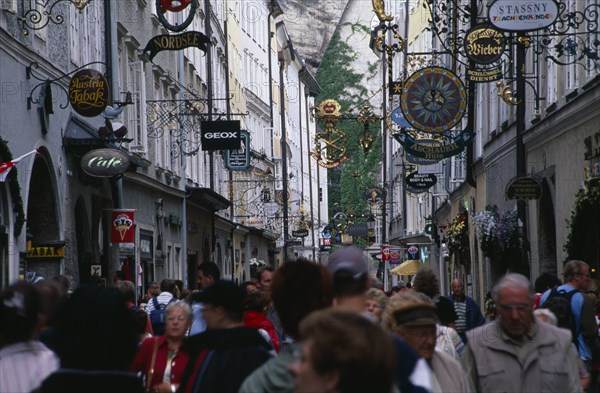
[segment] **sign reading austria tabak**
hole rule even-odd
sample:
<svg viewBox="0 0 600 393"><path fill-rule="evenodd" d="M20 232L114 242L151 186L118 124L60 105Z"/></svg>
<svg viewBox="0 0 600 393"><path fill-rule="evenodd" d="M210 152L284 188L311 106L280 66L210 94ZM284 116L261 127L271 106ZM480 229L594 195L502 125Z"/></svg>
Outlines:
<svg viewBox="0 0 600 393"><path fill-rule="evenodd" d="M135 209L115 209L111 211L111 243L134 243L134 236L135 232L134 219Z"/></svg>
<svg viewBox="0 0 600 393"><path fill-rule="evenodd" d="M207 44L210 43L210 39L205 35L196 31L188 31L177 35L173 35L167 34L155 36L149 41L144 49L144 53L149 52L149 60L152 61L156 54L165 50L179 50L190 47L195 47L200 49L205 52L207 51Z"/></svg>
<svg viewBox="0 0 600 393"><path fill-rule="evenodd" d="M71 79L68 93L69 97L69 101L74 111L79 114L86 117L94 117L100 115L104 110L108 104L110 98L108 82L102 73L93 69L84 69L75 73Z"/></svg>
<svg viewBox="0 0 600 393"><path fill-rule="evenodd" d="M488 13L489 22L500 30L511 31L533 31L542 29L553 25L559 14L559 8L558 3L554 0L496 0L489 6Z"/></svg>

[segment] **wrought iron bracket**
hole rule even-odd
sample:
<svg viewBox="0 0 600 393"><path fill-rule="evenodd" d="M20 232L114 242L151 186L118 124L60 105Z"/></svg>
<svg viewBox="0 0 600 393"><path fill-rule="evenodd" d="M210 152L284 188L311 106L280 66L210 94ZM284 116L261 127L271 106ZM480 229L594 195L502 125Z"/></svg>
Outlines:
<svg viewBox="0 0 600 393"><path fill-rule="evenodd" d="M28 37L30 29L36 31L45 28L49 23L60 24L64 23L64 18L62 14L53 12L58 4L68 2L81 12L94 0L21 0L21 14L17 18L22 26L22 34ZM26 9L26 3L29 3L29 7Z"/></svg>

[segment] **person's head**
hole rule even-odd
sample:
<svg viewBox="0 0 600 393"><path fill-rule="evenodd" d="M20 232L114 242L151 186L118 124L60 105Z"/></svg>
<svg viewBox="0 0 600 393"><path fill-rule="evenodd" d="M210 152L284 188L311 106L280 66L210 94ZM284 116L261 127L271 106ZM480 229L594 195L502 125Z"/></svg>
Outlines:
<svg viewBox="0 0 600 393"><path fill-rule="evenodd" d="M551 289L562 284L558 277L555 275L547 272L543 273L535 280L534 287L536 293L544 293L546 290Z"/></svg>
<svg viewBox="0 0 600 393"><path fill-rule="evenodd" d="M200 293L198 298L203 304L202 314L208 329L227 328L238 326L242 324L244 310L242 305L245 295L243 289L231 281L219 280Z"/></svg>
<svg viewBox="0 0 600 393"><path fill-rule="evenodd" d="M505 333L514 339L521 340L529 331L533 322L533 312L534 296L529 281L525 276L514 273L509 273L502 278L493 288L493 295L501 327Z"/></svg>
<svg viewBox="0 0 600 393"><path fill-rule="evenodd" d="M179 290L180 294L181 294L181 293L184 289L184 284L182 280L177 279L176 281L175 279L175 283Z"/></svg>
<svg viewBox="0 0 600 393"><path fill-rule="evenodd" d="M127 307L120 291L113 287L90 286L79 286L73 293L59 312L58 323L56 329L56 352L61 361L61 367L89 370L127 370L137 350L139 338L133 313Z"/></svg>
<svg viewBox="0 0 600 393"><path fill-rule="evenodd" d="M127 302L135 302L136 294L135 287L133 283L133 282L126 280L119 280L115 285L116 288L122 293L124 297Z"/></svg>
<svg viewBox="0 0 600 393"><path fill-rule="evenodd" d="M382 290L374 288L371 288L366 292L365 310L375 316L376 320L380 322L382 318L382 314L384 309L388 302L388 298Z"/></svg>
<svg viewBox="0 0 600 393"><path fill-rule="evenodd" d="M168 292L172 294L174 294L177 292L176 287L175 281L172 279L166 278L161 281L160 285L160 289L161 293L164 292Z"/></svg>
<svg viewBox="0 0 600 393"><path fill-rule="evenodd" d="M333 300L333 287L330 273L324 266L313 263L303 258L287 261L276 270L273 275L272 292L272 299L283 327L288 335L295 339L299 336L299 327L301 320L314 311L330 307Z"/></svg>
<svg viewBox="0 0 600 393"><path fill-rule="evenodd" d="M147 298L150 298L154 296L158 296L160 293L160 288L158 283L154 281L153 281L148 284L148 287L146 295Z"/></svg>
<svg viewBox="0 0 600 393"><path fill-rule="evenodd" d="M51 327L56 325L56 313L62 304L66 301L68 294L65 289L65 287L55 280L50 279L48 280L42 280L34 284L39 292L41 297L42 307L42 313L44 316L44 327Z"/></svg>
<svg viewBox="0 0 600 393"><path fill-rule="evenodd" d="M197 266L197 281L198 289L203 290L207 288L215 282L220 280L220 271L218 266L213 262L204 262Z"/></svg>
<svg viewBox="0 0 600 393"><path fill-rule="evenodd" d="M148 319L148 315L144 309L138 308L131 308L130 311L133 315L135 320L136 332L141 339L146 338L146 332Z"/></svg>
<svg viewBox="0 0 600 393"><path fill-rule="evenodd" d="M271 293L272 282L272 278L274 270L271 266L263 266L256 271L255 278L258 288L262 291L267 293Z"/></svg>
<svg viewBox="0 0 600 393"><path fill-rule="evenodd" d="M50 278L50 280L55 282L63 288L64 292L64 293L68 294L70 290L71 284L69 278L63 275L55 275Z"/></svg>
<svg viewBox="0 0 600 393"><path fill-rule="evenodd" d="M570 260L564 267L563 274L565 283L567 283L579 290L584 291L588 289L590 284L590 272L588 264L580 260Z"/></svg>
<svg viewBox="0 0 600 393"><path fill-rule="evenodd" d="M457 298L462 298L464 294L463 291L463 284L461 280L462 279L456 278L452 280L451 284L452 294Z"/></svg>
<svg viewBox="0 0 600 393"><path fill-rule="evenodd" d="M247 311L254 311L266 315L267 310L269 305L271 301L271 297L268 293L257 291L245 295L245 298L243 302L244 310Z"/></svg>
<svg viewBox="0 0 600 393"><path fill-rule="evenodd" d="M190 305L184 301L176 301L168 304L165 310L165 334L168 338L178 340L184 338L190 326L191 326L193 314Z"/></svg>
<svg viewBox="0 0 600 393"><path fill-rule="evenodd" d="M422 269L414 277L412 286L413 290L419 292L423 293L429 297L432 298L439 293L439 281L436 274L430 269Z"/></svg>
<svg viewBox="0 0 600 393"><path fill-rule="evenodd" d="M437 335L437 330L436 325L438 321L435 305L427 296L421 293L412 291L406 291L398 294L391 298L389 303L384 311L383 322L384 326L388 331L401 337L422 357L427 360L430 360L435 350Z"/></svg>
<svg viewBox="0 0 600 393"><path fill-rule="evenodd" d="M42 315L43 309L43 305L40 293L33 283L23 281L19 281L5 288L0 296L0 339L3 344L10 344L27 341L34 339L42 325L43 320Z"/></svg>
<svg viewBox="0 0 600 393"><path fill-rule="evenodd" d="M337 309L328 309L314 312L300 323L300 336L303 342L301 357L289 366L295 378L297 392L337 392L341 393L352 392L389 392L392 388L394 361L393 345L390 336L383 331L381 327L354 312Z"/></svg>
<svg viewBox="0 0 600 393"><path fill-rule="evenodd" d="M331 273L333 278L335 301L338 306L342 305L349 299L358 297L363 298L368 288L368 264L366 256L362 250L353 246L342 246L333 252L329 257L327 266Z"/></svg>
<svg viewBox="0 0 600 393"><path fill-rule="evenodd" d="M242 284L242 287L246 293L247 294L248 294L259 291L258 290L258 288L256 282L252 281L247 281Z"/></svg>
<svg viewBox="0 0 600 393"><path fill-rule="evenodd" d="M433 300L436 307L436 311L440 324L444 326L448 326L454 329L455 327L455 323L458 318L452 302L447 298L442 296L438 296Z"/></svg>
<svg viewBox="0 0 600 393"><path fill-rule="evenodd" d="M544 322L557 326L558 321L556 316L550 309L544 308L539 308L535 310L534 309L533 313L536 318L541 321Z"/></svg>

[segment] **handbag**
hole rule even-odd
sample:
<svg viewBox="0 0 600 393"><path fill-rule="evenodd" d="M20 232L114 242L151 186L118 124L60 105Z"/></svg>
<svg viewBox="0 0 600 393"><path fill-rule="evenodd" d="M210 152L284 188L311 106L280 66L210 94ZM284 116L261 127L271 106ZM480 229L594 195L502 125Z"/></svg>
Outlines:
<svg viewBox="0 0 600 393"><path fill-rule="evenodd" d="M152 381L154 374L154 370L158 349L159 341L159 337L154 337L154 343L152 356L150 365L146 379L146 391L150 391Z"/></svg>

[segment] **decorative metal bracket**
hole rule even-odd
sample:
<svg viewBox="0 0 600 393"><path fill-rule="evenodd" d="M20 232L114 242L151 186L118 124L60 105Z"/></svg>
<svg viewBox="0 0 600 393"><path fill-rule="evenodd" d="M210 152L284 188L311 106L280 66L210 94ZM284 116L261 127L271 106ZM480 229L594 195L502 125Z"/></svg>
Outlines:
<svg viewBox="0 0 600 393"><path fill-rule="evenodd" d="M26 36L29 35L29 30L33 30L36 31L45 28L49 23L60 24L64 23L64 18L62 14L58 13L54 13L55 8L58 4L66 2L70 3L81 12L94 0L21 0L21 14L18 19L22 25L22 34ZM29 7L26 9L26 3L29 3ZM61 11L58 7L57 10Z"/></svg>

